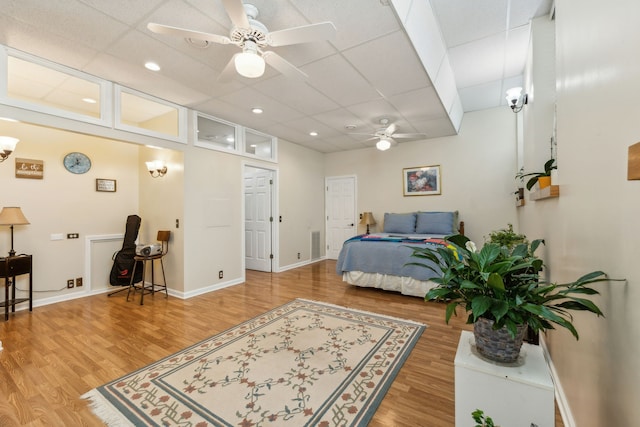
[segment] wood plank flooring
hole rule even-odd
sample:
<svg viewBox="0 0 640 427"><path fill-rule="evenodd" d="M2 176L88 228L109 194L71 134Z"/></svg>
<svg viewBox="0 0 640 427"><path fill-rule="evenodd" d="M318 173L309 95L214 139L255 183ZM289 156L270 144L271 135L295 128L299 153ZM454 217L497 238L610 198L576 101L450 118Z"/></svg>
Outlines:
<svg viewBox="0 0 640 427"><path fill-rule="evenodd" d="M164 294L146 295L144 307L139 305L139 293L134 301L126 301L126 291L108 298L106 294L35 308L32 313L21 311L11 316L9 322L0 322L0 339L4 347L0 354L0 426L99 426L103 424L88 410L87 402L78 397L89 390L157 360L295 298L305 298L422 322L428 326L392 385L369 425L373 427L403 426L446 427L454 426L454 359L460 331L471 329L462 316L453 319L449 326L444 323L444 307L440 304L425 302L421 299L378 290L358 288L342 282L335 272L335 261L323 261L311 265L276 274L247 271L246 283L185 300L165 298ZM562 421L556 409L556 427L563 427Z"/></svg>

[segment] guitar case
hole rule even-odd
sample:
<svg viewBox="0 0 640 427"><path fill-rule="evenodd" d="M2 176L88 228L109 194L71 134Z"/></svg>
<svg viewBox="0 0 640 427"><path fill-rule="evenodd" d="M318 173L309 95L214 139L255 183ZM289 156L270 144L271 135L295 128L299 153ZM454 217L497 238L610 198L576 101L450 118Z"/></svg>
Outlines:
<svg viewBox="0 0 640 427"><path fill-rule="evenodd" d="M137 215L128 215L126 223L126 229L122 248L112 256L113 264L110 274L110 284L113 286L128 286L131 281L131 274L135 262L134 258L136 254L136 242L141 222L141 218ZM134 283L140 282L142 279L143 266L141 261L137 261L138 263L135 269Z"/></svg>

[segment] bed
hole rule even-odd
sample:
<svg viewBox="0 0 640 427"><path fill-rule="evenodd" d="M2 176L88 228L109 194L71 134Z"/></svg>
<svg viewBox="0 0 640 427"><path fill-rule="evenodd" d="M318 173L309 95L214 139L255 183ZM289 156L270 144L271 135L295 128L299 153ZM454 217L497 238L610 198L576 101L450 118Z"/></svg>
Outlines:
<svg viewBox="0 0 640 427"><path fill-rule="evenodd" d="M406 264L413 261L428 262L411 257L414 248L435 248L443 246L443 237L457 233L464 234L464 222L458 222L458 212L417 212L400 214L388 213L384 214L383 232L367 235L356 236L344 242L336 264L336 272L349 284L364 287L372 287L423 298L428 290L436 285L430 280L437 275L428 268Z"/></svg>

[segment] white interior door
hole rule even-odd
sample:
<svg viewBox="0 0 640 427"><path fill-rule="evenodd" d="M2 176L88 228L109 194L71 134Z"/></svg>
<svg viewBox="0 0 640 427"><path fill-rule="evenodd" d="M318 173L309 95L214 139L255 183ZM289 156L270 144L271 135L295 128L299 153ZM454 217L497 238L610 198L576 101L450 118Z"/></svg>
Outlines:
<svg viewBox="0 0 640 427"><path fill-rule="evenodd" d="M332 259L337 259L343 244L346 240L356 235L357 231L356 218L356 176L349 176L347 177L330 177L326 179L326 221L327 249L327 258Z"/></svg>
<svg viewBox="0 0 640 427"><path fill-rule="evenodd" d="M245 267L248 269L268 272L272 272L272 235L273 219L271 202L272 198L273 171L248 167L245 169L244 182L245 206Z"/></svg>

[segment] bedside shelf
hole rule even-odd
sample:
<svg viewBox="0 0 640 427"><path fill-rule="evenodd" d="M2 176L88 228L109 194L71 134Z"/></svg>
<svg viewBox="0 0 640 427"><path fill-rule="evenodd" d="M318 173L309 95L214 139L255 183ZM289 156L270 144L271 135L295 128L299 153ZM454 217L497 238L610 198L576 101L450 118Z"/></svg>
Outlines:
<svg viewBox="0 0 640 427"><path fill-rule="evenodd" d="M560 190L558 185L552 185L550 186L538 191L530 193L530 200L534 201L539 200L551 198L557 198L560 194Z"/></svg>

